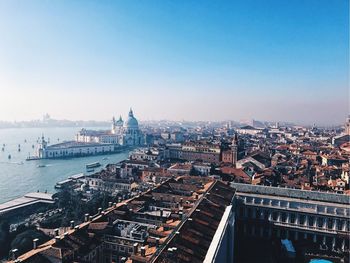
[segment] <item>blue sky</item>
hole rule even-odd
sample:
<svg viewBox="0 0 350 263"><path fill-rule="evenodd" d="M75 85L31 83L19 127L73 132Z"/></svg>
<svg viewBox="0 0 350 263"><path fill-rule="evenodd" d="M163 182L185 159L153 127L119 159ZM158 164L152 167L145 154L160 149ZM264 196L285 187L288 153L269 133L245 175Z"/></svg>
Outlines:
<svg viewBox="0 0 350 263"><path fill-rule="evenodd" d="M287 0L198 1L180 0L138 1L134 0L112 1L30 1L0 0L0 95L3 99L0 105L0 120L18 120L38 118L46 111L56 118L109 120L112 115L126 114L131 105L140 119L209 120L245 119L282 120L304 123L334 124L343 122L348 111L349 97L349 6L346 0L291 1Z"/></svg>

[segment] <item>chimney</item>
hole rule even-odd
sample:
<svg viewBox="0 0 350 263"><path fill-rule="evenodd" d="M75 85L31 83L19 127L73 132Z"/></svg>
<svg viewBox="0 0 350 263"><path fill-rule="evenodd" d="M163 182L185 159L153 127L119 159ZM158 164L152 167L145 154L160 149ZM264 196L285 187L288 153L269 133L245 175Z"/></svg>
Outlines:
<svg viewBox="0 0 350 263"><path fill-rule="evenodd" d="M122 257L120 261L121 263L125 263L127 259L126 257Z"/></svg>
<svg viewBox="0 0 350 263"><path fill-rule="evenodd" d="M77 225L73 228L76 230L79 230L79 225Z"/></svg>
<svg viewBox="0 0 350 263"><path fill-rule="evenodd" d="M133 246L133 253L134 255L137 254L138 250L138 243L134 243Z"/></svg>
<svg viewBox="0 0 350 263"><path fill-rule="evenodd" d="M141 249L141 256L144 257L145 257L146 247L142 246Z"/></svg>
<svg viewBox="0 0 350 263"><path fill-rule="evenodd" d="M89 221L92 221L93 217L94 216L89 216Z"/></svg>
<svg viewBox="0 0 350 263"><path fill-rule="evenodd" d="M65 232L64 235L64 237L68 236L68 232Z"/></svg>
<svg viewBox="0 0 350 263"><path fill-rule="evenodd" d="M70 222L70 229L74 229L74 220L73 220L71 221Z"/></svg>
<svg viewBox="0 0 350 263"><path fill-rule="evenodd" d="M87 212L85 215L85 222L88 222L89 220L89 214Z"/></svg>
<svg viewBox="0 0 350 263"><path fill-rule="evenodd" d="M157 237L156 239L155 237L156 247L159 247L160 238Z"/></svg>
<svg viewBox="0 0 350 263"><path fill-rule="evenodd" d="M112 207L112 202L109 202L108 205L110 207Z"/></svg>
<svg viewBox="0 0 350 263"><path fill-rule="evenodd" d="M116 207L117 203L116 204L114 201L113 206Z"/></svg>
<svg viewBox="0 0 350 263"><path fill-rule="evenodd" d="M39 239L38 238L34 238L36 239L33 239L33 248L34 250L37 249Z"/></svg>
<svg viewBox="0 0 350 263"><path fill-rule="evenodd" d="M102 210L101 206L99 209L98 207L98 214L100 215L102 211Z"/></svg>
<svg viewBox="0 0 350 263"><path fill-rule="evenodd" d="M184 214L181 210L179 213L179 215L181 220L183 220L185 217L185 212Z"/></svg>
<svg viewBox="0 0 350 263"><path fill-rule="evenodd" d="M55 237L55 241L58 242L60 241L60 236L56 235Z"/></svg>
<svg viewBox="0 0 350 263"><path fill-rule="evenodd" d="M12 260L16 260L17 258L18 249L13 249L12 248L11 253Z"/></svg>
<svg viewBox="0 0 350 263"><path fill-rule="evenodd" d="M173 254L176 254L177 250L176 246L175 248L174 246L172 249Z"/></svg>
<svg viewBox="0 0 350 263"><path fill-rule="evenodd" d="M54 235L56 236L59 236L59 229L57 227L54 231Z"/></svg>

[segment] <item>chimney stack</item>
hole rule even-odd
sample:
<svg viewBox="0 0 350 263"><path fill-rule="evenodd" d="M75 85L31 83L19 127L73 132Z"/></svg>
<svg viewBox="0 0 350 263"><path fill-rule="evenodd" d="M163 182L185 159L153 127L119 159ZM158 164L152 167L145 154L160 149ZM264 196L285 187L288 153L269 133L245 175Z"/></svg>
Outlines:
<svg viewBox="0 0 350 263"><path fill-rule="evenodd" d="M12 248L11 253L12 260L16 260L17 258L18 249L13 249Z"/></svg>
<svg viewBox="0 0 350 263"><path fill-rule="evenodd" d="M74 229L74 220L73 220L71 221L70 222L70 229Z"/></svg>
<svg viewBox="0 0 350 263"><path fill-rule="evenodd" d="M134 255L137 254L138 250L138 243L134 243L133 246L133 253Z"/></svg>
<svg viewBox="0 0 350 263"><path fill-rule="evenodd" d="M85 215L85 222L88 222L89 220L89 214L87 212Z"/></svg>
<svg viewBox="0 0 350 263"><path fill-rule="evenodd" d="M142 246L141 249L141 256L144 257L145 257L146 247Z"/></svg>
<svg viewBox="0 0 350 263"><path fill-rule="evenodd" d="M34 238L36 239L33 239L33 248L34 250L37 249L39 239L38 238Z"/></svg>
<svg viewBox="0 0 350 263"><path fill-rule="evenodd" d="M102 211L102 210L101 206L99 209L98 207L98 214L100 215Z"/></svg>
<svg viewBox="0 0 350 263"><path fill-rule="evenodd" d="M110 207L112 207L112 202L109 202L108 205Z"/></svg>
<svg viewBox="0 0 350 263"><path fill-rule="evenodd" d="M59 229L57 227L54 231L54 235L56 236L59 236Z"/></svg>
<svg viewBox="0 0 350 263"><path fill-rule="evenodd" d="M125 263L127 259L125 258L127 257L122 257L120 262L123 263Z"/></svg>

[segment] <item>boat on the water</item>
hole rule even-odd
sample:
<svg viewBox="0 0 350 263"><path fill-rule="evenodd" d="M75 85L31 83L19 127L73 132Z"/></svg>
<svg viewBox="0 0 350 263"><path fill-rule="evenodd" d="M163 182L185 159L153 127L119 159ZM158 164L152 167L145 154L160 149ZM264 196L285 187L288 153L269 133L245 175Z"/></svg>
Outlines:
<svg viewBox="0 0 350 263"><path fill-rule="evenodd" d="M87 168L87 170L85 170L89 173L94 172L94 168Z"/></svg>
<svg viewBox="0 0 350 263"><path fill-rule="evenodd" d="M46 165L42 164L36 166L39 168L46 167Z"/></svg>
<svg viewBox="0 0 350 263"><path fill-rule="evenodd" d="M87 169L99 167L102 165L98 162L93 162L95 163L86 164L86 167Z"/></svg>
<svg viewBox="0 0 350 263"><path fill-rule="evenodd" d="M28 156L26 159L26 161L36 160L40 160L40 158L36 156Z"/></svg>
<svg viewBox="0 0 350 263"><path fill-rule="evenodd" d="M11 159L11 154L9 154L8 157L8 159Z"/></svg>

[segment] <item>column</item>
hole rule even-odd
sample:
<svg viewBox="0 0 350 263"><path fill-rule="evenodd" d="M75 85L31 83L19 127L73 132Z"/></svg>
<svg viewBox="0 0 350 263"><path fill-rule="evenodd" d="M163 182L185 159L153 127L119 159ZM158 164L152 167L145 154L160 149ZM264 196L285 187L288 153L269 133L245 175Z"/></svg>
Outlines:
<svg viewBox="0 0 350 263"><path fill-rule="evenodd" d="M268 215L268 221L272 221L272 211L270 210L267 211Z"/></svg>
<svg viewBox="0 0 350 263"><path fill-rule="evenodd" d="M253 225L252 228L252 235L255 236L255 225Z"/></svg>
<svg viewBox="0 0 350 263"><path fill-rule="evenodd" d="M332 242L332 249L334 249L336 245L336 239L337 238L333 237Z"/></svg>
<svg viewBox="0 0 350 263"><path fill-rule="evenodd" d="M326 237L324 235L322 241L323 245L327 244L326 243Z"/></svg>
<svg viewBox="0 0 350 263"><path fill-rule="evenodd" d="M333 230L337 230L337 221L339 220L335 219L334 218L333 225Z"/></svg>
<svg viewBox="0 0 350 263"><path fill-rule="evenodd" d="M343 252L345 249L345 239L342 239L342 241L341 248Z"/></svg>
<svg viewBox="0 0 350 263"><path fill-rule="evenodd" d="M344 233L347 229L347 224L348 224L347 220L343 220L342 231L344 231Z"/></svg>
<svg viewBox="0 0 350 263"><path fill-rule="evenodd" d="M295 239L297 242L298 238L298 231L295 231Z"/></svg>
<svg viewBox="0 0 350 263"><path fill-rule="evenodd" d="M318 219L319 218L315 216L314 221L313 227L316 228L317 228Z"/></svg>
<svg viewBox="0 0 350 263"><path fill-rule="evenodd" d="M317 235L315 233L313 236L313 242L316 243L317 241Z"/></svg>
<svg viewBox="0 0 350 263"><path fill-rule="evenodd" d="M299 215L297 212L295 215L295 224L298 225L299 225Z"/></svg>
<svg viewBox="0 0 350 263"><path fill-rule="evenodd" d="M277 228L277 236L278 238L282 235L281 234L280 232L281 232L280 228Z"/></svg>
<svg viewBox="0 0 350 263"><path fill-rule="evenodd" d="M290 213L288 212L286 212L286 223L289 224L290 222ZM288 203L289 205L289 202Z"/></svg>
<svg viewBox="0 0 350 263"><path fill-rule="evenodd" d="M327 219L325 218L323 218L323 229L327 229Z"/></svg>
<svg viewBox="0 0 350 263"><path fill-rule="evenodd" d="M305 215L305 219L304 226L308 227L309 218L308 215Z"/></svg>
<svg viewBox="0 0 350 263"><path fill-rule="evenodd" d="M279 210L277 213L277 222L280 222L281 220L281 213Z"/></svg>

